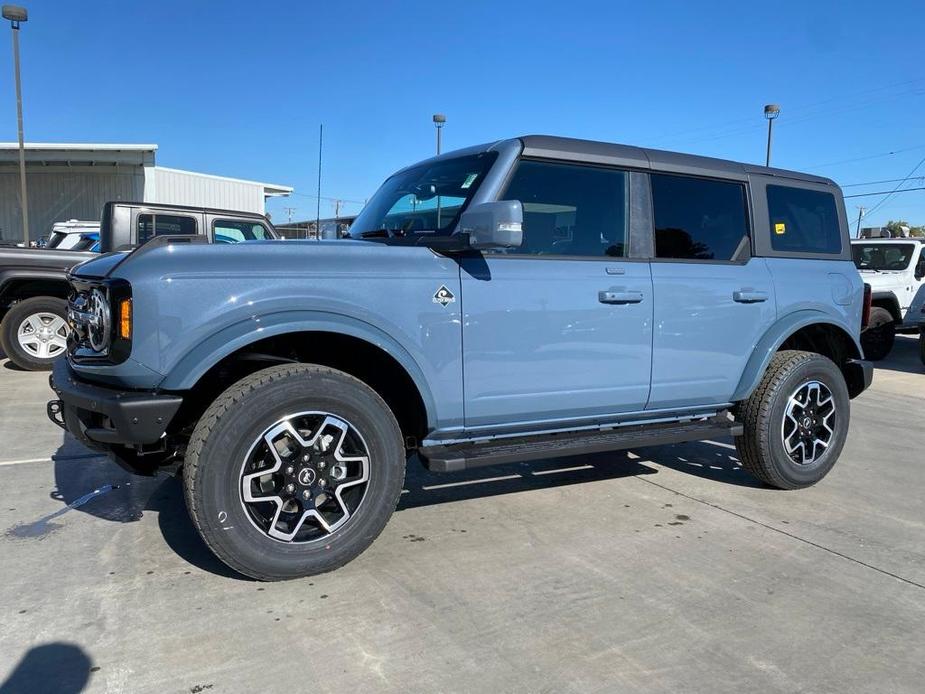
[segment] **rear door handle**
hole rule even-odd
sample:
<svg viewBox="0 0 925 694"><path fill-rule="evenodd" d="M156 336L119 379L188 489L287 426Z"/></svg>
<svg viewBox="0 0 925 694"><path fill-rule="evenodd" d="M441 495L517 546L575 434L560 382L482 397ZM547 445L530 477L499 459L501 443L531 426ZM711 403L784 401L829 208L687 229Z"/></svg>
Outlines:
<svg viewBox="0 0 925 694"><path fill-rule="evenodd" d="M601 290L598 294L599 303L610 304L634 304L643 302L643 293L639 291L627 291L617 289Z"/></svg>
<svg viewBox="0 0 925 694"><path fill-rule="evenodd" d="M741 289L733 292L733 301L741 303L758 303L766 301L768 298L768 292L749 289Z"/></svg>

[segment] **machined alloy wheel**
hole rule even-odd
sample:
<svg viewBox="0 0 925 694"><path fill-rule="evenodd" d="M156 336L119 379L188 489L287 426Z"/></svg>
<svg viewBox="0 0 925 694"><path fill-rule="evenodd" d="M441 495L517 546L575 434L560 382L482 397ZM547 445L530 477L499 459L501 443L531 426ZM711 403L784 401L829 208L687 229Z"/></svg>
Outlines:
<svg viewBox="0 0 925 694"><path fill-rule="evenodd" d="M27 316L18 326L16 334L18 343L25 352L38 359L53 359L66 351L69 328L65 320L59 315L48 312L39 312Z"/></svg>
<svg viewBox="0 0 925 694"><path fill-rule="evenodd" d="M315 364L287 364L265 368L229 386L201 415L189 440L183 466L184 491L192 521L210 549L226 564L240 573L262 580L280 580L312 575L334 569L359 556L379 535L394 510L401 494L406 458L401 429L387 403L365 383L341 371Z"/></svg>
<svg viewBox="0 0 925 694"><path fill-rule="evenodd" d="M302 543L323 540L347 523L363 502L369 475L369 458L367 446L358 430L348 422L332 414L321 412L304 412L282 418L266 430L251 446L241 468L241 499L250 520L256 527L273 539L284 542Z"/></svg>
<svg viewBox="0 0 925 694"><path fill-rule="evenodd" d="M788 400L782 425L782 439L786 452L795 463L802 465L813 463L824 453L833 439L837 422L837 415L834 397L826 385L818 381L807 381L799 386Z"/></svg>

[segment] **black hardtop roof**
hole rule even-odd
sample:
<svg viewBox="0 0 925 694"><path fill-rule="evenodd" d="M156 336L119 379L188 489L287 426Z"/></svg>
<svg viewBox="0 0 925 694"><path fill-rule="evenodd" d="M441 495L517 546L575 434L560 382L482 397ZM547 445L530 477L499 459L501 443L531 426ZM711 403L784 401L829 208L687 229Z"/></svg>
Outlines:
<svg viewBox="0 0 925 694"><path fill-rule="evenodd" d="M522 146L524 156L555 159L568 159L586 162L714 176L744 179L750 174L761 175L835 186L835 182L828 178L805 173L747 163L689 154L620 144L547 135L525 135L518 137L474 146L446 153L418 163L413 166L442 159L502 149L516 143Z"/></svg>
<svg viewBox="0 0 925 694"><path fill-rule="evenodd" d="M165 209L179 211L194 212L212 214L218 214L252 218L264 221L268 221L265 215L254 212L197 206L191 206L150 202L126 201L110 201L105 205L118 205L132 207Z"/></svg>

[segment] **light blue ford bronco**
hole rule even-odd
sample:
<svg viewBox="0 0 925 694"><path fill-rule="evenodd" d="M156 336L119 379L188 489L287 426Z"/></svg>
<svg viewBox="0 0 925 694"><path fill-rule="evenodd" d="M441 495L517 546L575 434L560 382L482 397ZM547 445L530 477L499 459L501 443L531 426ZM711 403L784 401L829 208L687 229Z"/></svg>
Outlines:
<svg viewBox="0 0 925 694"><path fill-rule="evenodd" d="M332 570L353 559L375 540L397 505L409 456L441 471L732 435L743 468L768 485L789 490L814 484L830 471L843 448L849 424L849 402L872 382L858 339L870 298L852 261L841 190L828 179L781 170L628 146L528 135L453 152L405 168L387 179L353 224L350 240L250 242L224 246L157 239L130 253L107 254L73 269L68 358L55 364L49 416L89 447L105 451L130 470L149 475L163 469L182 474L190 516L207 544L231 568L258 579L286 579Z"/></svg>

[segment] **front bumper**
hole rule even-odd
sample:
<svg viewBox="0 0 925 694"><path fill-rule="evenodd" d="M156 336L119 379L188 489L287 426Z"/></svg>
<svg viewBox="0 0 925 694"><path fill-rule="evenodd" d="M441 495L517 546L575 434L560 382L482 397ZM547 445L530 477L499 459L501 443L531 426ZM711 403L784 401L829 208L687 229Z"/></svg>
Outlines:
<svg viewBox="0 0 925 694"><path fill-rule="evenodd" d="M95 449L109 449L111 445L140 446L154 444L160 441L182 402L179 396L141 391L123 390L102 386L81 380L65 358L54 362L50 385L60 399L49 401L46 412L53 422L72 433L77 438Z"/></svg>

